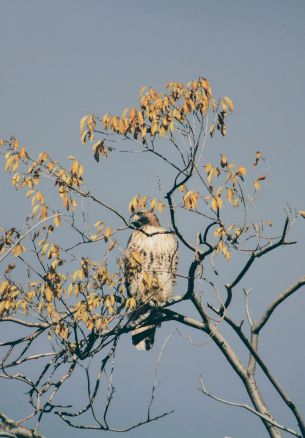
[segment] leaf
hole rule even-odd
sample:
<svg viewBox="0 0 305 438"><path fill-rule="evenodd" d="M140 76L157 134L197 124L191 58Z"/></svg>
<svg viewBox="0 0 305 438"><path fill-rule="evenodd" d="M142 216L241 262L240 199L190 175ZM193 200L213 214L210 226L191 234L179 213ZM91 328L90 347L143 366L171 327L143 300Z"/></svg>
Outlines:
<svg viewBox="0 0 305 438"><path fill-rule="evenodd" d="M221 105L224 113L225 112L226 114L227 110L227 105L224 99L225 98L221 99Z"/></svg>
<svg viewBox="0 0 305 438"><path fill-rule="evenodd" d="M300 215L305 219L305 210L299 210L298 213Z"/></svg>
<svg viewBox="0 0 305 438"><path fill-rule="evenodd" d="M224 123L221 127L221 134L224 136L226 136L227 132L227 129L225 124Z"/></svg>
<svg viewBox="0 0 305 438"><path fill-rule="evenodd" d="M22 254L25 250L25 247L21 244L19 243L18 245L14 247L13 252L14 256L17 257Z"/></svg>
<svg viewBox="0 0 305 438"><path fill-rule="evenodd" d="M158 213L162 213L164 211L165 205L163 202L158 202L157 205L157 210L160 212Z"/></svg>
<svg viewBox="0 0 305 438"><path fill-rule="evenodd" d="M32 216L35 216L38 211L40 207L40 205L38 204L34 206L32 210Z"/></svg>
<svg viewBox="0 0 305 438"><path fill-rule="evenodd" d="M107 242L112 233L112 231L110 227L107 227L104 233L104 240Z"/></svg>
<svg viewBox="0 0 305 438"><path fill-rule="evenodd" d="M85 144L87 139L87 135L88 135L90 131L88 130L87 130L83 132L81 136L81 143L84 144Z"/></svg>
<svg viewBox="0 0 305 438"><path fill-rule="evenodd" d="M229 108L230 112L233 112L235 107L234 103L233 103L232 99L227 96L223 97L222 101L224 101Z"/></svg>
<svg viewBox="0 0 305 438"><path fill-rule="evenodd" d="M150 203L151 212L152 211L154 211L154 209L157 203L157 199L155 198L153 198Z"/></svg>
<svg viewBox="0 0 305 438"><path fill-rule="evenodd" d="M234 200L234 194L232 190L233 189L227 188L227 197L229 202L232 203Z"/></svg>
<svg viewBox="0 0 305 438"><path fill-rule="evenodd" d="M239 204L239 200L234 198L234 193L232 189L228 188L227 189L227 197L229 202L232 206L237 207Z"/></svg>
<svg viewBox="0 0 305 438"><path fill-rule="evenodd" d="M223 229L224 228L220 227L216 229L214 233L214 236L217 237L221 237L221 236L223 232Z"/></svg>
<svg viewBox="0 0 305 438"><path fill-rule="evenodd" d="M269 225L271 228L272 226L272 221L270 220L266 221L264 221L264 224Z"/></svg>
<svg viewBox="0 0 305 438"><path fill-rule="evenodd" d="M61 223L61 216L60 218L59 214L55 214L57 215L54 217L54 223L56 227L59 227Z"/></svg>
<svg viewBox="0 0 305 438"><path fill-rule="evenodd" d="M243 176L245 176L247 173L247 168L242 166L241 165L238 169L238 172Z"/></svg>
<svg viewBox="0 0 305 438"><path fill-rule="evenodd" d="M80 130L81 134L83 133L84 129L85 126L88 120L89 116L87 115L88 116L83 116L80 121Z"/></svg>
<svg viewBox="0 0 305 438"><path fill-rule="evenodd" d="M123 110L122 117L123 118L125 118L129 109L130 108L126 108Z"/></svg>
<svg viewBox="0 0 305 438"><path fill-rule="evenodd" d="M138 199L138 195L135 195L130 202L128 207L128 211L132 213L133 213L137 210L139 203Z"/></svg>
<svg viewBox="0 0 305 438"><path fill-rule="evenodd" d="M211 202L211 208L215 211L217 211L218 206L217 201L215 197L214 196Z"/></svg>
<svg viewBox="0 0 305 438"><path fill-rule="evenodd" d="M20 152L20 158L23 159L28 159L29 157L28 155L25 147L22 147L22 148Z"/></svg>
<svg viewBox="0 0 305 438"><path fill-rule="evenodd" d="M256 179L254 182L254 186L255 190L259 190L260 188L260 184Z"/></svg>
<svg viewBox="0 0 305 438"><path fill-rule="evenodd" d="M130 310L132 310L136 309L137 306L136 299L133 297L126 299L125 307Z"/></svg>
<svg viewBox="0 0 305 438"><path fill-rule="evenodd" d="M221 167L223 168L227 166L228 162L226 155L222 154L221 155Z"/></svg>
<svg viewBox="0 0 305 438"><path fill-rule="evenodd" d="M254 167L257 166L257 165L259 161L262 157L262 154L259 150L258 152L257 150L256 155L255 161L253 165Z"/></svg>
<svg viewBox="0 0 305 438"><path fill-rule="evenodd" d="M46 300L49 302L51 302L53 297L53 293L49 286L46 286L45 293Z"/></svg>
<svg viewBox="0 0 305 438"><path fill-rule="evenodd" d="M262 181L266 179L266 176L261 176L257 178L254 182L254 186L256 190L259 190L260 189L260 185L259 181Z"/></svg>
<svg viewBox="0 0 305 438"><path fill-rule="evenodd" d="M7 274L11 272L16 266L15 264L9 264L6 269L5 272L5 274Z"/></svg>
<svg viewBox="0 0 305 438"><path fill-rule="evenodd" d="M215 132L216 127L216 123L214 121L210 127L209 132L211 137L213 137L213 136Z"/></svg>
<svg viewBox="0 0 305 438"><path fill-rule="evenodd" d="M40 218L42 219L46 219L47 218L48 210L46 206L44 204L41 208Z"/></svg>
<svg viewBox="0 0 305 438"><path fill-rule="evenodd" d="M140 91L140 95L141 97L144 93L147 87L146 85L145 85L141 87Z"/></svg>
<svg viewBox="0 0 305 438"><path fill-rule="evenodd" d="M190 209L196 209L197 203L199 196L199 192L191 191L189 191L184 195L183 200L185 208Z"/></svg>
<svg viewBox="0 0 305 438"><path fill-rule="evenodd" d="M151 125L151 135L154 135L158 130L158 123L157 121L153 121Z"/></svg>

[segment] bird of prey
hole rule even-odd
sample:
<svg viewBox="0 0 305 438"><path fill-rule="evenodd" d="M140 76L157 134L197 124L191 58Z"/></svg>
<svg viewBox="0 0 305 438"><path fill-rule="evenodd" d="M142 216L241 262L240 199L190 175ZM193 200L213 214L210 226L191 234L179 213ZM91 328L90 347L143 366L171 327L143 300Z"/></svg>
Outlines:
<svg viewBox="0 0 305 438"><path fill-rule="evenodd" d="M134 313L133 319L135 320L148 311L150 300L159 305L171 297L175 283L175 277L178 261L178 244L173 234L161 227L160 223L156 215L151 212L138 212L131 216L130 223L135 229L130 236L125 254L125 277L127 292L130 297L132 296L136 299L137 307ZM153 345L156 328L156 324L137 328L132 333L132 341L138 350L149 350Z"/></svg>

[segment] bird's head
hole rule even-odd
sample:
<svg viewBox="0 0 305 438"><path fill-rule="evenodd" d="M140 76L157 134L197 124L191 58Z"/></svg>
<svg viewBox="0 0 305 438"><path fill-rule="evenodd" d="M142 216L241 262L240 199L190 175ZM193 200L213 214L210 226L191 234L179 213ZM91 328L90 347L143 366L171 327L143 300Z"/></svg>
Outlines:
<svg viewBox="0 0 305 438"><path fill-rule="evenodd" d="M141 228L148 225L153 226L160 227L160 223L157 217L154 213L150 212L141 212L141 211L133 214L130 218L130 225L136 228Z"/></svg>

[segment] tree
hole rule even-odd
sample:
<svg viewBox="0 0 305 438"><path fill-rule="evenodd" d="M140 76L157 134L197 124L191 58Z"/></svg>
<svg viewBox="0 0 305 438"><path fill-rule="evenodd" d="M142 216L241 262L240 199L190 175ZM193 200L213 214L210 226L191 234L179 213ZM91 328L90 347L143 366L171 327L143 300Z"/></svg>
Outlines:
<svg viewBox="0 0 305 438"><path fill-rule="evenodd" d="M249 303L250 289L243 288L245 310L236 321L231 312L238 288L258 259L269 257L273 252L296 242L288 240L288 232L299 215L305 217L305 212L287 208L281 231L270 237L271 222L261 219L256 203L266 179L265 160L261 151L257 151L250 167L232 162L227 155L207 150L209 140L219 133L225 137L227 133L227 118L234 110L234 103L228 96L215 100L208 80L201 77L185 85L179 82L169 82L164 93L142 86L139 108L124 109L122 116L106 114L102 117L92 114L84 116L80 121L81 140L83 144L91 143L95 161L105 161L114 150L123 153L142 153L162 161L169 169L165 189L160 188L160 198L139 192L120 209L103 201L85 186L83 166L75 156L68 156L72 163L69 170L42 151L36 159L15 137L0 142L0 150L13 186L31 201L31 213L25 217L24 225L1 230L0 247L0 262L3 267L3 277L0 284L0 317L9 337L1 342L1 378L19 382L27 386L28 402L32 413L16 422L1 414L0 436L41 436L38 431L41 420L48 414L55 414L72 427L107 431L130 430L170 414L165 412L153 417L150 409L155 396L155 383L146 417L121 429L109 423L109 417L115 390L112 377L115 366L115 354L121 339L137 327L168 322L173 326L187 326L207 337L215 344L241 381L250 400L249 404L227 401L209 392L204 381L200 377L200 392L221 402L246 409L259 418L270 437L279 438L284 431L298 437L305 437L305 424L299 408L285 391L260 353L258 346L259 338L276 309L305 284L305 277L300 278L275 298L256 321L252 318ZM171 229L179 243L180 259L190 260L186 272L178 270L176 295L161 305L150 300L147 313L135 319L134 312L141 303L127 295L122 262L122 243L132 228L129 222L129 214L139 210L150 210L170 219ZM291 413L295 424L294 428L281 424L273 415L263 396L264 388L257 382L257 370L263 373L276 392L279 399ZM62 403L59 398L74 375L82 371L88 390L82 407ZM223 326L228 326L248 356L248 363L237 353L223 333ZM228 282L224 267L232 258L239 267ZM104 248L104 256L96 260L87 255L96 244ZM89 217L85 201L97 207L93 214L94 218ZM183 302L191 305L196 315L184 313ZM60 204L49 200L51 190L59 196ZM141 264L141 256L134 254L134 270ZM29 364L39 363L39 373L34 373ZM98 370L89 367L93 359L98 363ZM24 426L35 419L35 429ZM100 397L104 397L102 414ZM187 226L195 221L196 228ZM161 350L158 367L166 341ZM200 163L212 154L213 158ZM146 281L152 281L149 272Z"/></svg>

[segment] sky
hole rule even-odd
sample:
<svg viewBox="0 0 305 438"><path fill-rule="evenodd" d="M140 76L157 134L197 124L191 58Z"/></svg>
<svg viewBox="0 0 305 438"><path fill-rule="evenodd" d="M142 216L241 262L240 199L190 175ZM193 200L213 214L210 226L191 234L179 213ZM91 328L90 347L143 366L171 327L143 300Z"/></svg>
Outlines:
<svg viewBox="0 0 305 438"><path fill-rule="evenodd" d="M228 95L233 99L236 108L228 123L228 137L219 140L219 148L241 163L252 163L256 150L262 150L270 167L267 187L259 203L267 218L280 228L284 221L284 208L288 205L298 210L305 210L303 191L305 180L304 130L305 66L305 2L300 0L229 0L165 0L111 0L1 0L0 51L0 138L7 138L13 134L34 153L45 150L64 163L68 155L75 155L85 164L88 182L103 199L112 201L127 212L128 200L140 189L146 194L156 190L156 175L166 178L164 169L156 163L147 167L141 160L115 156L99 165L94 162L89 147L81 144L79 137L79 119L86 114L121 113L122 109L135 105L142 84L160 89L169 81L187 81L203 76L209 78L216 96ZM222 405L203 396L197 389L199 375L204 375L212 392L233 401L247 401L240 384L215 347L206 338L204 347L192 347L185 338L175 334L170 341L162 363L156 410L175 409L175 413L167 418L125 434L126 438L159 436L169 438L204 436L211 438L252 438L266 435L260 423L248 413L236 408ZM301 292L278 311L265 334L261 347L266 358L283 384L305 411L304 393L305 377L302 365L305 359L305 346L300 340L304 333L303 313L304 299ZM287 287L304 273L304 228L301 224L292 231L292 236L300 238L301 244L298 248L285 250L271 260L258 263L257 269L247 277L245 287L255 286L258 298L253 305L257 315L276 293ZM122 389L118 397L113 421L123 423L136 416L149 396L147 389L151 385L158 350L141 358L125 344L119 352L123 366L117 378ZM0 175L2 208L0 214L0 225L19 223L27 205L22 196L12 189L1 164ZM88 437L92 433L72 430L53 418L42 425L42 431L47 436ZM0 400L0 408L17 418L16 397L21 396L17 387L13 390L0 381L9 396L4 404ZM275 403L274 409L283 423L294 425L281 407ZM76 386L66 397L81 400L82 388ZM274 403L274 392L266 385L264 397ZM166 336L166 330L160 330L158 348Z"/></svg>

